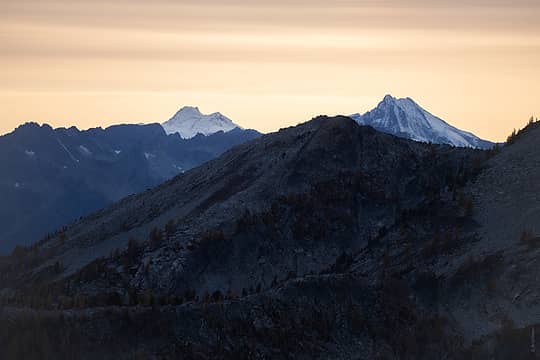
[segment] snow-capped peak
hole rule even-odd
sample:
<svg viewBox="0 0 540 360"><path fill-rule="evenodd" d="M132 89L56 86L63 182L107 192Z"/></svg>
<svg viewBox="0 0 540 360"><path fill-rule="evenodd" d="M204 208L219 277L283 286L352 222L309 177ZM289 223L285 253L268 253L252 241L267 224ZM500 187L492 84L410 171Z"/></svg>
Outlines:
<svg viewBox="0 0 540 360"><path fill-rule="evenodd" d="M240 127L234 123L230 119L218 112L206 115L201 113L198 107L189 106L185 106L178 111L171 119L162 124L163 127L167 134L179 133L182 138L187 139L194 137L198 134L209 135L221 131L227 132Z"/></svg>
<svg viewBox="0 0 540 360"><path fill-rule="evenodd" d="M462 147L485 148L491 148L493 143L481 139L471 133L456 128L450 125L443 120L431 114L418 105L415 101L410 98L405 98L399 99L387 94L375 109L364 114L354 114L350 116L361 125L368 125L382 132L422 142L428 142L440 144L447 144Z"/></svg>

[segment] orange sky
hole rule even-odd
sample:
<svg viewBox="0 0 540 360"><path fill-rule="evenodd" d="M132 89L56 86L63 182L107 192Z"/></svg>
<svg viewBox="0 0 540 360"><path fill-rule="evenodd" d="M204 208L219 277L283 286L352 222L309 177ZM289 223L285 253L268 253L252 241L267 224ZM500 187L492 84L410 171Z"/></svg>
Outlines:
<svg viewBox="0 0 540 360"><path fill-rule="evenodd" d="M313 0L196 0L183 1L161 0L148 1L138 0L0 0L0 134L10 131L20 123L31 120L56 126L74 125L83 128L126 122L163 122L183 105L198 105L203 112L220 111L241 125L266 132L307 120L316 114L348 114L370 110L388 93L401 97L411 97L428 110L456 126L491 140L503 140L514 127L522 127L532 114L540 116L540 98L536 92L540 77L540 1L534 0Z"/></svg>

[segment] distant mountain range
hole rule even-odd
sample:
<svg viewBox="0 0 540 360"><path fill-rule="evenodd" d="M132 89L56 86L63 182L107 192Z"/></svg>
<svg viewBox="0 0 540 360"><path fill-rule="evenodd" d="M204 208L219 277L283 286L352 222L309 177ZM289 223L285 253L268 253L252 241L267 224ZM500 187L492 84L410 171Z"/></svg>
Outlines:
<svg viewBox="0 0 540 360"><path fill-rule="evenodd" d="M74 127L54 129L47 125L40 126L35 123L26 123L11 133L0 137L0 219L0 254L9 251L17 244L30 244L46 234L80 217L88 214L125 197L155 186L222 153L233 146L258 137L259 133L253 130L245 130L235 127L224 133L221 127L208 121L206 131L199 131L185 140L178 134L167 135L160 124L144 125L119 125L103 129L99 128L81 131Z"/></svg>
<svg viewBox="0 0 540 360"><path fill-rule="evenodd" d="M363 114L354 114L349 116L361 125L368 125L379 131L394 135L400 137L422 142L441 144L447 144L460 147L466 147L486 149L493 147L494 143L479 138L473 134L456 128L450 125L441 119L431 114L418 105L415 101L409 98L397 99L387 94L375 109Z"/></svg>
<svg viewBox="0 0 540 360"><path fill-rule="evenodd" d="M424 109L411 98L399 99L387 94L376 108L364 114L356 114L350 115L358 124L370 126L379 131L400 137L417 141L438 144L446 144L458 147L465 147L487 149L494 147L494 143L480 138L469 132L461 130L449 124L440 118L433 115ZM206 115L201 113L197 107L187 106L181 109L169 120L161 125L168 134L178 133L183 139L188 139L200 134L207 135L220 131L227 132L240 127L230 119L218 112Z"/></svg>
<svg viewBox="0 0 540 360"><path fill-rule="evenodd" d="M34 123L27 123L8 135L0 137L0 168L5 170L0 175L0 197L3 201L0 205L0 253L11 250L17 244L30 244L46 234L74 220L130 195L155 186L172 177L212 159L232 147L260 136L255 130L244 130L230 119L218 112L207 115L201 113L197 107L187 106L182 108L170 119L162 124L142 125L119 125L103 129L99 128L81 131L74 127L54 129L47 125L40 126ZM397 99L388 95L375 109L362 115L356 114L350 116L360 125L368 125L379 131L416 141L484 149L492 147L493 143L481 139L470 133L455 128L424 110L411 99Z"/></svg>

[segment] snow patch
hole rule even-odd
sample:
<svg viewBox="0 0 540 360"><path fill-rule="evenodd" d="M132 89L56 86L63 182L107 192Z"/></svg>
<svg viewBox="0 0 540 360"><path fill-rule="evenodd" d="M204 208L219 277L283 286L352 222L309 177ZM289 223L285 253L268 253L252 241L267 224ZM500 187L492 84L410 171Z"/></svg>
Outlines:
<svg viewBox="0 0 540 360"><path fill-rule="evenodd" d="M82 155L87 156L91 156L92 154L92 153L88 148L83 145L80 145L79 147L79 151Z"/></svg>
<svg viewBox="0 0 540 360"><path fill-rule="evenodd" d="M144 152L144 157L145 155L146 160L150 160L156 157L155 155L150 153Z"/></svg>
<svg viewBox="0 0 540 360"><path fill-rule="evenodd" d="M78 163L79 161L78 159L73 156L73 155L63 143L57 138L58 139L56 139L59 144L65 151L74 162Z"/></svg>

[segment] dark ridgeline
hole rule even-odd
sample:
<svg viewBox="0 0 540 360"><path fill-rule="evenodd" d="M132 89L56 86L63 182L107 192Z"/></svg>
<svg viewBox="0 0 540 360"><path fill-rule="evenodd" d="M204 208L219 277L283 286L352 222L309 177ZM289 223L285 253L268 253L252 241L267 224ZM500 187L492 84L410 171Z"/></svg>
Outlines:
<svg viewBox="0 0 540 360"><path fill-rule="evenodd" d="M40 126L34 123L26 123L11 133L0 138L0 198L0 254L9 252L17 245L28 245L63 226L125 197L155 186L176 175L212 159L231 147L259 136L256 131L236 129L226 133L221 132L208 136L199 135L186 141L176 134L167 136L160 124L146 125L123 125L80 131L74 127L67 129L53 129L47 125Z"/></svg>
<svg viewBox="0 0 540 360"><path fill-rule="evenodd" d="M220 157L141 194L132 196L71 226L58 235L0 261L0 344L7 358L112 358L249 359L253 358L482 359L531 358L532 329L540 320L540 288L536 279L540 266L537 258L540 210L536 197L540 190L540 155L537 144L540 129L534 123L503 150L484 151L420 143L385 135L345 117L321 118L262 137L229 150Z"/></svg>

